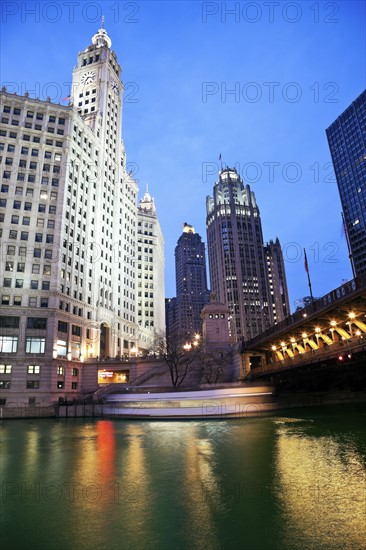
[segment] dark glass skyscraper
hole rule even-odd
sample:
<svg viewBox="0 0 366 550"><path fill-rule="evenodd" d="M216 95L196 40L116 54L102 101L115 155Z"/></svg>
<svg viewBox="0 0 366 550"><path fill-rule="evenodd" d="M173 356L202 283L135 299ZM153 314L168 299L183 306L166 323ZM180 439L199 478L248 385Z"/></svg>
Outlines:
<svg viewBox="0 0 366 550"><path fill-rule="evenodd" d="M339 191L351 252L351 260L354 273L356 275L366 272L366 89L330 126L326 131Z"/></svg>
<svg viewBox="0 0 366 550"><path fill-rule="evenodd" d="M201 330L201 320L200 315L203 307L208 301L207 277L206 268L205 245L200 235L196 233L191 225L185 223L182 234L178 240L175 252L176 280L176 295L175 330L182 334L192 334Z"/></svg>
<svg viewBox="0 0 366 550"><path fill-rule="evenodd" d="M219 180L214 184L213 197L208 197L206 202L207 216L206 220L211 287L217 295L219 300L227 305L231 314L232 340L237 341L250 339L275 323L283 319L289 311L287 287L281 248L278 239L264 247L260 214L254 194L248 185L244 186L243 182L235 169L228 168L220 171Z"/></svg>

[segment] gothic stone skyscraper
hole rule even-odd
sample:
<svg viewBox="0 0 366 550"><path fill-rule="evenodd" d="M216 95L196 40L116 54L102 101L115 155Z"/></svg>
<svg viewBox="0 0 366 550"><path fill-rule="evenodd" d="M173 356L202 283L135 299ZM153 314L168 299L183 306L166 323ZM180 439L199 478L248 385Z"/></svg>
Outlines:
<svg viewBox="0 0 366 550"><path fill-rule="evenodd" d="M217 293L218 299L229 307L231 319L232 340L237 341L243 338L247 340L284 318L289 309L286 280L281 250L278 240L265 248L263 241L260 213L253 193L248 185L244 185L236 169L227 168L220 172L218 181L214 184L213 197L206 197L207 217L206 221L207 229L209 265L212 291ZM271 258L275 249L277 258ZM272 271L276 265L276 275Z"/></svg>
<svg viewBox="0 0 366 550"><path fill-rule="evenodd" d="M138 216L138 186L126 169L126 155L121 137L123 85L121 81L121 69L106 31L103 27L92 37L92 44L79 53L73 74L70 104L66 106L1 91L1 110L0 145L2 159L0 207L1 235L2 240L0 270L2 314L1 319L0 352L4 355L0 370L0 387L12 401L40 403L79 393L82 375L88 367L82 363L98 356L113 357L129 353L130 347L145 347L139 332L136 308Z"/></svg>
<svg viewBox="0 0 366 550"><path fill-rule="evenodd" d="M340 196L351 252L351 260L354 273L356 275L366 272L366 89L330 126L326 131Z"/></svg>
<svg viewBox="0 0 366 550"><path fill-rule="evenodd" d="M183 234L179 237L175 251L176 283L176 324L175 329L180 334L191 334L201 331L201 312L208 299L205 246L200 235L194 231L193 226L185 223L183 229Z"/></svg>

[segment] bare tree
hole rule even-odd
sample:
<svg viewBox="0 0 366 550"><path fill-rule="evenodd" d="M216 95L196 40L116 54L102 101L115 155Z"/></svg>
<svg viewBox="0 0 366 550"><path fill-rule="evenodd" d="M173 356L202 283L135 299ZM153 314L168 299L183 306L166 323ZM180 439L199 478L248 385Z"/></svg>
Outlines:
<svg viewBox="0 0 366 550"><path fill-rule="evenodd" d="M224 372L225 368L231 360L231 352L226 349L220 349L222 348L211 351L210 353L201 353L202 371L202 382L209 384L217 384L222 376Z"/></svg>
<svg viewBox="0 0 366 550"><path fill-rule="evenodd" d="M155 338L154 347L155 353L163 359L168 367L173 387L177 388L182 384L186 377L193 367L193 363L200 353L201 349L201 341L197 334L194 338L184 335L172 334L168 336L164 334L157 334Z"/></svg>

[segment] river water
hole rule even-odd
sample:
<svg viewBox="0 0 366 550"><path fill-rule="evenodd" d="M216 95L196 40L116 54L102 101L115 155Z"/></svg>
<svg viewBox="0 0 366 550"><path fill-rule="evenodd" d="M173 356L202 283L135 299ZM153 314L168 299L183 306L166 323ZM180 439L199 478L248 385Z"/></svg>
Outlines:
<svg viewBox="0 0 366 550"><path fill-rule="evenodd" d="M366 550L366 405L349 406L345 405L320 409L294 410L280 416L226 420L179 421L73 420L4 420L0 427L2 494L0 540L4 549L59 550L175 549L322 550Z"/></svg>

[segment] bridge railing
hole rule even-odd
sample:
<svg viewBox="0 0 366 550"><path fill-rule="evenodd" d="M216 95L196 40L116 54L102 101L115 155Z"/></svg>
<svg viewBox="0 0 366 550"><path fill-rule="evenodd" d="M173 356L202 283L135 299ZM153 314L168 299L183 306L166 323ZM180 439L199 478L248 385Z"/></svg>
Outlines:
<svg viewBox="0 0 366 550"><path fill-rule="evenodd" d="M304 318L308 318L315 314L316 314L327 308L331 305L346 298L350 297L361 289L366 287L366 272L356 278L333 290L316 301L312 304L294 313L287 317L282 321L272 326L253 338L244 343L247 349L254 349L257 344L276 335L291 326L291 327L304 321Z"/></svg>
<svg viewBox="0 0 366 550"><path fill-rule="evenodd" d="M339 355L352 352L353 353L364 350L366 350L366 340L363 338L356 337L346 342L341 341L333 344L326 349L324 347L291 357L273 362L261 367L255 368L249 372L249 376L254 376L264 374L279 372L279 371L314 363L318 363L320 361L325 361L336 357Z"/></svg>

